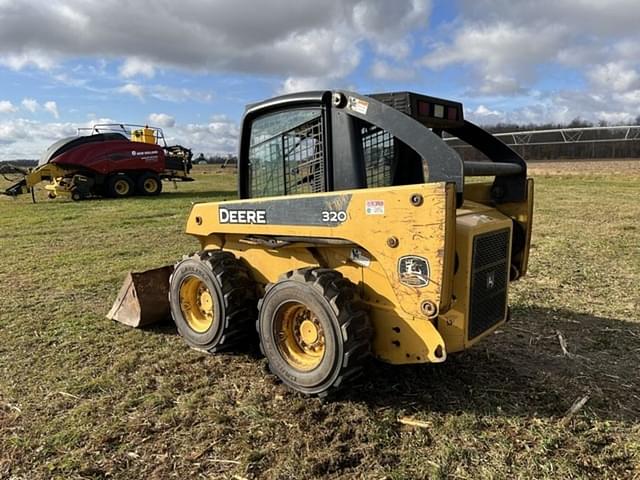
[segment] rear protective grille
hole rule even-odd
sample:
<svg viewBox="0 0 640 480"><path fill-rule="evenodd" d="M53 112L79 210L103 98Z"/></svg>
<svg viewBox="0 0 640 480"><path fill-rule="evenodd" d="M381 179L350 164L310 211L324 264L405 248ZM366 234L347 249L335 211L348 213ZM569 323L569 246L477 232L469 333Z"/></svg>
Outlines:
<svg viewBox="0 0 640 480"><path fill-rule="evenodd" d="M468 332L468 339L471 340L505 318L507 297L508 269L509 261L508 257L509 247L510 229L505 229L495 232L491 232L475 236L473 241L471 287Z"/></svg>
<svg viewBox="0 0 640 480"><path fill-rule="evenodd" d="M392 185L393 170L398 158L398 150L395 142L395 138L388 132L374 126L362 127L361 132L367 182L367 186L371 188L388 186Z"/></svg>

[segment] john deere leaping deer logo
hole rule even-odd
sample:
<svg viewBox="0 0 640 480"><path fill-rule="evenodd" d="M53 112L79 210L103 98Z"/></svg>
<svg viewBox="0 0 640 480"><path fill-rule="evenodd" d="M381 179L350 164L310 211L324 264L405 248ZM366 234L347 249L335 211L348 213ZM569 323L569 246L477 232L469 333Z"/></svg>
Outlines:
<svg viewBox="0 0 640 480"><path fill-rule="evenodd" d="M405 285L419 288L427 286L429 283L429 277L430 273L428 260L418 256L408 255L400 258L398 262L398 270L400 282Z"/></svg>

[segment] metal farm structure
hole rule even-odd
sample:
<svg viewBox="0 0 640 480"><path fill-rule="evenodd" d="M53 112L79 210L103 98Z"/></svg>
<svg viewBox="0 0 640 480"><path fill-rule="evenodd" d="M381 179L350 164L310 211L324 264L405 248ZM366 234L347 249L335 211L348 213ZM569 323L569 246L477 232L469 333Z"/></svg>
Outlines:
<svg viewBox="0 0 640 480"><path fill-rule="evenodd" d="M640 125L626 125L622 126L586 127L514 131L493 134L503 142L528 160L565 159L624 158L640 158ZM443 139L460 154L464 160L480 160L484 157L480 152L458 138L448 137Z"/></svg>

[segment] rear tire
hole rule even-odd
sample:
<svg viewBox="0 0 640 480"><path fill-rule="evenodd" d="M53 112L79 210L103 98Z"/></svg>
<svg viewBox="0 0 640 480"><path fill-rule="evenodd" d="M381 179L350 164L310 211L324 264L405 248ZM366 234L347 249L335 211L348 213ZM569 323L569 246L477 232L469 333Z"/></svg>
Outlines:
<svg viewBox="0 0 640 480"><path fill-rule="evenodd" d="M218 251L205 251L186 258L177 264L170 278L169 297L171 313L179 333L188 345L193 348L211 353L230 350L237 348L243 349L256 338L252 326L257 316L257 306L256 286L247 268L230 252Z"/></svg>
<svg viewBox="0 0 640 480"><path fill-rule="evenodd" d="M292 389L310 395L325 396L357 378L370 354L372 330L366 311L358 305L355 286L334 270L322 268L305 268L287 273L277 283L268 285L265 296L259 303L259 316L257 324L261 350L268 360L270 370Z"/></svg>
<svg viewBox="0 0 640 480"><path fill-rule="evenodd" d="M157 174L150 172L145 172L139 176L136 182L136 192L141 195L148 196L156 196L160 194L162 190L162 183L161 179Z"/></svg>
<svg viewBox="0 0 640 480"><path fill-rule="evenodd" d="M109 197L116 198L122 198L127 197L133 194L134 190L134 184L132 180L128 175L124 174L113 174L108 177L107 182L107 193Z"/></svg>

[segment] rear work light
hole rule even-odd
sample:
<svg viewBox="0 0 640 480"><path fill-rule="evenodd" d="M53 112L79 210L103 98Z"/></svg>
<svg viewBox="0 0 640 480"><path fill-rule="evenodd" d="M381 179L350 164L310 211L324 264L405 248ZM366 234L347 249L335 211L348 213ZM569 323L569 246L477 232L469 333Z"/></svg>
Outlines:
<svg viewBox="0 0 640 480"><path fill-rule="evenodd" d="M438 128L446 129L464 126L464 121L462 104L458 102L422 95L411 92L391 92L393 93L372 94L370 96L410 116L421 123L430 128Z"/></svg>
<svg viewBox="0 0 640 480"><path fill-rule="evenodd" d="M413 116L424 123L433 123L439 120L443 120L447 123L447 127L451 124L459 124L462 117L462 108L454 105L447 105L440 103L431 103L422 100L418 100L417 105L417 116Z"/></svg>

